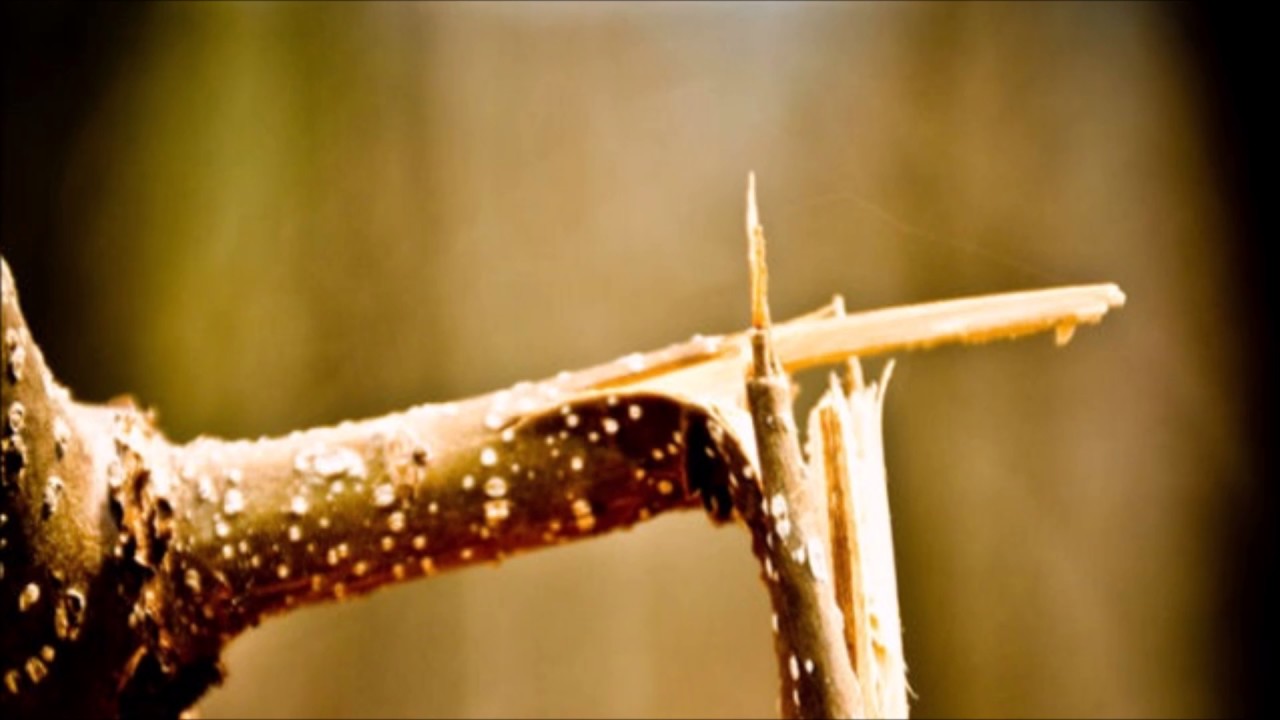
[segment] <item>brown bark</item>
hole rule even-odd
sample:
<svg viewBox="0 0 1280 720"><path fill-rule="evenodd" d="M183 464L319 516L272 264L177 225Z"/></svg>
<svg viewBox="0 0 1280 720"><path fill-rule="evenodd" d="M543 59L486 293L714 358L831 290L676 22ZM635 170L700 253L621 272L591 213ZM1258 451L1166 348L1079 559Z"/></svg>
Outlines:
<svg viewBox="0 0 1280 720"><path fill-rule="evenodd" d="M422 406L384 417L255 441L197 440L185 446L171 446L137 407L91 407L74 402L53 380L24 324L6 265L4 318L6 378L4 386L3 576L0 580L3 715L177 715L222 676L218 657L227 640L270 614L528 550L612 532L666 511L706 505L722 521L731 513L724 478L727 468L750 462L732 446L711 452L708 411L695 404L650 391L589 389L634 368L603 368L455 403Z"/></svg>

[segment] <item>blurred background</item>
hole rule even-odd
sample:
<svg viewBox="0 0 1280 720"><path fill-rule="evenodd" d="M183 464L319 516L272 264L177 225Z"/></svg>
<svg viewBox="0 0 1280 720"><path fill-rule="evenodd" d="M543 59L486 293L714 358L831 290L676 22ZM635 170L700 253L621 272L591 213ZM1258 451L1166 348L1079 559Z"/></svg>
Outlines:
<svg viewBox="0 0 1280 720"><path fill-rule="evenodd" d="M901 356L887 403L887 449L910 677L919 716L1252 715L1276 707L1260 686L1273 641L1261 579L1271 572L1269 417L1272 318L1261 302L1275 266L1262 256L1261 165L1253 144L1267 127L1250 72L1264 69L1256 20L1201 6L1142 4L156 4L3 4L0 19L4 61L2 239L34 334L56 374L81 398L99 402L124 391L155 407L170 436L257 436L471 394L747 323L742 191L748 169L756 170L770 251L774 316L801 313L843 292L851 310L1056 284L1117 281L1130 304L1059 351L1049 338ZM205 717L362 716L773 716L777 689L766 598L744 529L717 529L693 512L602 540L546 551L272 619L230 646L227 681L200 705Z"/></svg>

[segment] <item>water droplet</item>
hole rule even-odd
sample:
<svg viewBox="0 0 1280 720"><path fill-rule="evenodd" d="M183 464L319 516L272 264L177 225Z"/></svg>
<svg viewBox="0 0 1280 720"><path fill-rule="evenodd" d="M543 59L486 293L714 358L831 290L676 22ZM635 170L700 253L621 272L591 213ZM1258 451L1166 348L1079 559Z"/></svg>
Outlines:
<svg viewBox="0 0 1280 720"><path fill-rule="evenodd" d="M15 695L19 693L21 676L18 670L12 669L5 673L5 684L10 693Z"/></svg>
<svg viewBox="0 0 1280 720"><path fill-rule="evenodd" d="M383 483L376 486L374 492L374 503L376 507L383 508L390 507L395 501L395 487L389 483Z"/></svg>
<svg viewBox="0 0 1280 720"><path fill-rule="evenodd" d="M245 500L242 492L236 488L229 488L224 495L223 508L223 512L228 516L234 516L241 512L245 506Z"/></svg>
<svg viewBox="0 0 1280 720"><path fill-rule="evenodd" d="M623 362L629 371L634 372L639 372L643 370L645 366L645 361L643 356L638 352L636 353L631 353L623 358Z"/></svg>
<svg viewBox="0 0 1280 720"><path fill-rule="evenodd" d="M7 418L8 428L9 434L14 435L20 433L24 426L25 422L25 408L21 402L14 400L10 407Z"/></svg>
<svg viewBox="0 0 1280 720"><path fill-rule="evenodd" d="M394 549L395 543L395 538L389 535L384 535L380 541L380 547L385 552L390 552Z"/></svg>
<svg viewBox="0 0 1280 720"><path fill-rule="evenodd" d="M29 657L25 664L25 669L28 677L33 684L39 684L47 675L48 671L46 666L40 658L36 657Z"/></svg>
<svg viewBox="0 0 1280 720"><path fill-rule="evenodd" d="M628 417L632 420L640 420L643 415L643 408L637 404L631 404L628 408Z"/></svg>
<svg viewBox="0 0 1280 720"><path fill-rule="evenodd" d="M331 566L336 566L338 563L340 558L336 547L330 547L326 553L326 562Z"/></svg>
<svg viewBox="0 0 1280 720"><path fill-rule="evenodd" d="M47 663L52 663L55 658L55 649L50 645L46 645L41 648L40 653L41 658Z"/></svg>
<svg viewBox="0 0 1280 720"><path fill-rule="evenodd" d="M6 328L4 339L5 345L5 354L8 360L6 371L11 381L15 383L19 382L22 378L25 361L26 350L21 340L21 335L15 327Z"/></svg>
<svg viewBox="0 0 1280 720"><path fill-rule="evenodd" d="M46 519L52 516L58 509L64 488L64 484L61 478L56 475L50 475L44 491L42 506L42 517Z"/></svg>
<svg viewBox="0 0 1280 720"><path fill-rule="evenodd" d="M412 545L415 550L422 550L426 547L427 539L425 535L416 535L412 541Z"/></svg>
<svg viewBox="0 0 1280 720"><path fill-rule="evenodd" d="M40 588L35 582L26 584L19 596L18 601L19 612L24 612L40 599Z"/></svg>
<svg viewBox="0 0 1280 720"><path fill-rule="evenodd" d="M342 582L335 582L332 588L332 594L335 599L342 600L346 598L346 585Z"/></svg>
<svg viewBox="0 0 1280 720"><path fill-rule="evenodd" d="M404 530L406 523L406 519L405 514L401 511L394 511L388 518L387 524L390 531L397 533Z"/></svg>
<svg viewBox="0 0 1280 720"><path fill-rule="evenodd" d="M70 431L67 424L63 418L57 416L53 423L53 435L55 443L55 455L58 460L64 459L66 455L70 438Z"/></svg>
<svg viewBox="0 0 1280 720"><path fill-rule="evenodd" d="M220 519L215 521L214 530L216 537L221 538L226 538L230 532L230 527L224 520Z"/></svg>
<svg viewBox="0 0 1280 720"><path fill-rule="evenodd" d="M234 547L230 544L224 544L221 549L221 553L223 558L227 560L233 559L235 555L235 551Z"/></svg>
<svg viewBox="0 0 1280 720"><path fill-rule="evenodd" d="M341 495L345 490L345 483L341 480L334 480L330 483L329 490L329 494L332 496Z"/></svg>
<svg viewBox="0 0 1280 720"><path fill-rule="evenodd" d="M592 510L590 503L584 498L579 498L572 503L572 510L575 517L575 523L579 530L584 532L592 530L596 523L596 518Z"/></svg>
<svg viewBox="0 0 1280 720"><path fill-rule="evenodd" d="M290 575L291 571L290 567L286 564L281 563L277 566L276 570L276 574L278 578L282 580L287 579Z"/></svg>
<svg viewBox="0 0 1280 720"><path fill-rule="evenodd" d="M226 473L226 478L228 483L234 485L240 485L243 479L243 473L241 469L237 468L231 468Z"/></svg>
<svg viewBox="0 0 1280 720"><path fill-rule="evenodd" d="M303 536L302 530L298 524L292 524L288 529L288 537L291 542L299 542Z"/></svg>
<svg viewBox="0 0 1280 720"><path fill-rule="evenodd" d="M804 669L807 674L813 674L815 667L815 665L812 659L806 659L804 662Z"/></svg>
<svg viewBox="0 0 1280 720"><path fill-rule="evenodd" d="M468 474L462 478L462 486L464 490L469 490L473 488L475 484L475 479L473 475Z"/></svg>
<svg viewBox="0 0 1280 720"><path fill-rule="evenodd" d="M580 456L574 456L570 461L570 466L572 470L576 472L582 470L584 466L584 459Z"/></svg>
<svg viewBox="0 0 1280 720"><path fill-rule="evenodd" d="M1070 341L1075 333L1076 325L1074 322L1066 322L1060 324L1055 327L1055 345L1059 347L1067 345Z"/></svg>
<svg viewBox="0 0 1280 720"><path fill-rule="evenodd" d="M406 569L404 563L395 563L392 567L392 575L397 580L403 580L406 576Z"/></svg>
<svg viewBox="0 0 1280 720"><path fill-rule="evenodd" d="M302 495L296 495L291 499L290 506L290 512L296 516L303 516L309 511L309 503L306 497Z"/></svg>
<svg viewBox="0 0 1280 720"><path fill-rule="evenodd" d="M496 525L509 518L511 502L505 499L495 499L484 502L484 509L486 522L490 525Z"/></svg>
<svg viewBox="0 0 1280 720"><path fill-rule="evenodd" d="M473 557L474 553L474 549L469 547L467 548L463 548L460 553L460 558L465 561L469 560Z"/></svg>
<svg viewBox="0 0 1280 720"><path fill-rule="evenodd" d="M504 443L510 443L514 441L515 437L515 432L514 427L509 427L503 430L500 437Z"/></svg>
<svg viewBox="0 0 1280 720"><path fill-rule="evenodd" d="M197 481L197 496L200 501L205 502L212 502L215 497L215 492L214 485L210 477L206 475L201 475Z"/></svg>
<svg viewBox="0 0 1280 720"><path fill-rule="evenodd" d="M428 506L428 510L429 514L437 514L439 510L439 503L433 500Z"/></svg>
<svg viewBox="0 0 1280 720"><path fill-rule="evenodd" d="M778 614L775 612L771 614L771 623L772 629L775 634L779 631L779 621Z"/></svg>
<svg viewBox="0 0 1280 720"><path fill-rule="evenodd" d="M484 491L486 495L492 498L499 498L504 496L507 492L507 482L501 477L495 476L486 481L484 487Z"/></svg>
<svg viewBox="0 0 1280 720"><path fill-rule="evenodd" d="M791 551L792 560L796 563L802 565L806 563L806 546L802 544Z"/></svg>
<svg viewBox="0 0 1280 720"><path fill-rule="evenodd" d="M786 500L783 494L779 492L774 494L770 499L769 511L775 518L780 517L785 517L787 514L787 507Z"/></svg>
<svg viewBox="0 0 1280 720"><path fill-rule="evenodd" d="M484 422L485 427L490 430L496 430L502 426L503 422L503 417L495 412L491 412L486 415Z"/></svg>
<svg viewBox="0 0 1280 720"><path fill-rule="evenodd" d="M427 575L432 575L435 571L435 567L432 558L428 557L422 557L419 562L420 567L423 573Z"/></svg>
<svg viewBox="0 0 1280 720"><path fill-rule="evenodd" d="M496 465L498 458L496 451L492 448L487 447L482 450L480 457L480 461L482 465L490 467Z"/></svg>
<svg viewBox="0 0 1280 720"><path fill-rule="evenodd" d="M790 675L793 681L798 681L800 674L800 670L798 660L795 654L790 654L788 662L788 666Z"/></svg>
<svg viewBox="0 0 1280 720"><path fill-rule="evenodd" d="M670 481L663 479L658 482L657 485L658 492L663 495L669 495L673 492L674 488L673 484Z"/></svg>
<svg viewBox="0 0 1280 720"><path fill-rule="evenodd" d="M665 456L663 450L659 448L655 448L651 450L651 455L654 460L661 461Z"/></svg>
<svg viewBox="0 0 1280 720"><path fill-rule="evenodd" d="M571 413L566 416L566 423L567 427L572 428L576 428L580 424L580 420L579 416L575 413Z"/></svg>
<svg viewBox="0 0 1280 720"><path fill-rule="evenodd" d="M367 469L363 458L351 448L341 447L331 450L322 445L316 445L299 452L295 457L294 469L301 474L314 474L323 479L332 479L345 476L357 479L364 479L367 475Z"/></svg>
<svg viewBox="0 0 1280 720"><path fill-rule="evenodd" d="M810 560L809 565L810 571L816 581L820 583L828 582L831 579L830 574L830 567L824 544L815 538L810 538L807 544Z"/></svg>

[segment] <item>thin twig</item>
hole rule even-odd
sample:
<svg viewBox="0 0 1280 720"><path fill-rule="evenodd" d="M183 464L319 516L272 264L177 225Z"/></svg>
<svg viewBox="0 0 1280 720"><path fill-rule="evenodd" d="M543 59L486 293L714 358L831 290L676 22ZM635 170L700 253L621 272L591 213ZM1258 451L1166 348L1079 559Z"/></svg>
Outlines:
<svg viewBox="0 0 1280 720"><path fill-rule="evenodd" d="M768 321L763 228L759 225L752 182L748 192L748 222L754 322L762 322L751 331L753 362L746 386L756 436L761 488L766 506L761 523L752 530L756 535L755 548L763 555L764 575L769 587L777 626L775 644L783 690L783 717L838 718L861 716L860 694L842 633L843 620L830 588L831 571L824 548L826 541L816 530L816 514L822 512L822 495L810 489L792 414L790 381L772 351Z"/></svg>

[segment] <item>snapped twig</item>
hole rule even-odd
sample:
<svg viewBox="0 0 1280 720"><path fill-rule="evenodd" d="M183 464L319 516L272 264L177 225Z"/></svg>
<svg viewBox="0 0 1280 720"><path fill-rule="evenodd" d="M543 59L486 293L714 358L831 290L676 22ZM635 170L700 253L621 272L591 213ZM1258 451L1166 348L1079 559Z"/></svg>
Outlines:
<svg viewBox="0 0 1280 720"><path fill-rule="evenodd" d="M765 580L769 587L776 628L775 645L783 690L782 707L784 717L839 718L862 716L862 701L843 634L844 621L830 586L832 576L826 540L818 530L818 516L825 511L824 497L809 483L792 412L790 381L773 351L767 300L764 234L757 215L753 176L748 189L748 227L752 289L752 363L746 383L746 393L753 420L764 508L755 527L755 548L762 558Z"/></svg>

